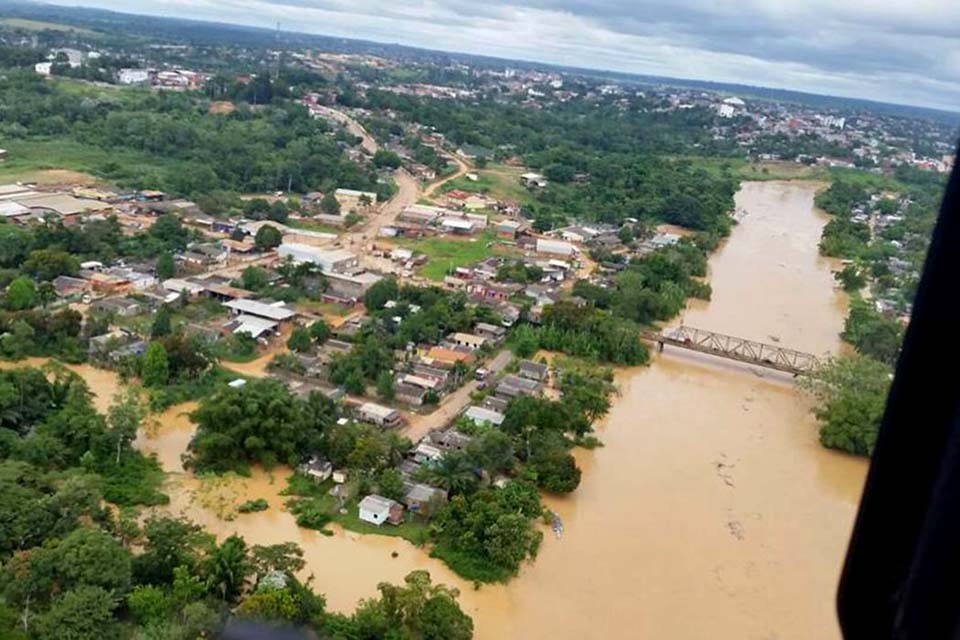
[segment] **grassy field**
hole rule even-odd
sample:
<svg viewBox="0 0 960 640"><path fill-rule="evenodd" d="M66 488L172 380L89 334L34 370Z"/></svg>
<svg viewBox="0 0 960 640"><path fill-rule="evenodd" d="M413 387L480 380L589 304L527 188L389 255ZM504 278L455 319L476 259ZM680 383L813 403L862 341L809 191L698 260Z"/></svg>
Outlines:
<svg viewBox="0 0 960 640"><path fill-rule="evenodd" d="M18 18L5 18L0 20L0 24L11 28L38 31L56 31L67 32L72 31L76 33L89 36L98 35L97 32L84 28L63 24L40 21Z"/></svg>
<svg viewBox="0 0 960 640"><path fill-rule="evenodd" d="M50 170L68 170L100 177L109 177L110 173L118 172L128 176L137 176L146 184L160 181L161 167L172 164L167 161L133 151L116 149L108 150L65 139L42 139L20 140L11 139L3 143L8 152L8 159L0 165L0 181L7 182L16 181L31 182L39 180Z"/></svg>
<svg viewBox="0 0 960 640"><path fill-rule="evenodd" d="M726 172L741 180L759 181L766 180L826 179L826 172L821 168L807 166L792 162L780 161L764 161L750 162L742 158L718 158L683 156L674 159L681 160L688 160L695 166L715 175Z"/></svg>
<svg viewBox="0 0 960 640"><path fill-rule="evenodd" d="M424 544L428 538L428 523L419 519L415 519L409 514L405 514L407 521L397 526L387 524L379 526L360 520L358 507L359 499L355 497L345 502L343 508L347 513L340 513L338 500L327 493L334 485L331 479L318 484L299 474L293 474L288 480L288 488L281 493L285 495L296 496L312 501L317 509L329 514L331 521L338 524L346 530L368 535L379 535L403 538L418 546ZM346 485L350 487L349 494L356 496L356 482L352 481Z"/></svg>
<svg viewBox="0 0 960 640"><path fill-rule="evenodd" d="M500 253L497 249L496 235L489 230L474 238L439 237L413 240L403 239L397 240L397 244L428 256L428 262L417 270L418 275L436 281L442 281L449 270L475 262Z"/></svg>
<svg viewBox="0 0 960 640"><path fill-rule="evenodd" d="M527 169L505 165L488 165L487 168L473 171L478 175L478 181L472 181L464 177L453 180L444 185L442 189L444 193L453 190L460 190L488 195L499 200L506 200L518 202L522 204L531 204L534 200L532 194L520 184L519 177Z"/></svg>

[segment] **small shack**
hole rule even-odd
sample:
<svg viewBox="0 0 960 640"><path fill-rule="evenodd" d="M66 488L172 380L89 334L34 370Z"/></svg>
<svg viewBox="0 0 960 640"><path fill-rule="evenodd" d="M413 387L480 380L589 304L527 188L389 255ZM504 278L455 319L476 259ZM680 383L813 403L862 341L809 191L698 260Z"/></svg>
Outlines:
<svg viewBox="0 0 960 640"><path fill-rule="evenodd" d="M400 525L403 521L403 507L400 503L385 497L374 494L371 494L362 499L359 504L359 518L363 521L380 527L384 522L395 525Z"/></svg>

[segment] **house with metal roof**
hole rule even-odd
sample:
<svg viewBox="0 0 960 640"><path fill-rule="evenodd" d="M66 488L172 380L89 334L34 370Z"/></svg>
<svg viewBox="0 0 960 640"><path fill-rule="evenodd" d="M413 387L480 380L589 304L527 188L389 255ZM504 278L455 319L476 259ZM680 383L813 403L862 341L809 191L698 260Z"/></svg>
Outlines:
<svg viewBox="0 0 960 640"><path fill-rule="evenodd" d="M388 498L373 494L367 496L360 501L359 506L359 518L364 521L379 526L386 523L397 525L403 523L403 506L397 502Z"/></svg>
<svg viewBox="0 0 960 640"><path fill-rule="evenodd" d="M288 321L296 316L297 312L291 309L281 302L268 302L256 300L244 299L234 299L222 304L232 310L235 315L250 315L278 322Z"/></svg>
<svg viewBox="0 0 960 640"><path fill-rule="evenodd" d="M497 411L479 406L471 406L465 411L464 416L478 426L482 425L499 426L504 422L505 415Z"/></svg>

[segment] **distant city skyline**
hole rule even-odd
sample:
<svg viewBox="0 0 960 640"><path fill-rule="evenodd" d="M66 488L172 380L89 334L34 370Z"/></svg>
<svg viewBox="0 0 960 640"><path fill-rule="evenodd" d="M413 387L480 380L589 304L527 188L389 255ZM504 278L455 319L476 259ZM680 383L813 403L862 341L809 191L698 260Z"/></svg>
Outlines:
<svg viewBox="0 0 960 640"><path fill-rule="evenodd" d="M126 12L274 28L278 22L284 30L377 41L440 50L622 72L744 84L960 111L960 3L949 0L916 0L907 4L893 0L783 0L776 2L757 0L723 3L706 0L632 2L628 0L495 0L479 3L462 0L440 0L399 6L391 0L81 0L78 5Z"/></svg>

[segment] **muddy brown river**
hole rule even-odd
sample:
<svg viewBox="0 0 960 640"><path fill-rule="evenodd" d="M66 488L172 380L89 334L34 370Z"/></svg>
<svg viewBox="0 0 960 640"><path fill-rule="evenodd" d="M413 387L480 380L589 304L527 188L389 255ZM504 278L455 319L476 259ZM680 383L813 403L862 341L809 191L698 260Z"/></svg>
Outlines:
<svg viewBox="0 0 960 640"><path fill-rule="evenodd" d="M399 582L410 570L427 568L436 580L460 588L462 606L474 617L477 638L645 638L799 640L840 638L832 606L835 586L867 463L821 448L807 398L783 375L667 348L649 367L622 371L618 376L621 394L609 416L597 429L605 447L577 453L584 479L573 496L545 500L565 521L565 535L559 541L547 532L539 558L508 584L475 589L405 540L337 531L331 538L298 527L282 509L285 472L255 473L252 478L213 483L202 482L183 473L179 458L194 431L183 406L171 408L137 440L142 450L156 452L170 476L171 509L193 518L221 537L237 532L254 545L293 540L303 546L316 589L326 594L330 609L348 610L385 580ZM691 303L681 320L684 324L822 354L838 351L846 300L833 286L829 262L817 256L817 242L825 217L812 208L816 184L796 182L744 183L736 202L747 215L709 262L713 301ZM272 508L226 521L216 516L236 500L265 497ZM112 394L115 382L86 369L83 373L102 399Z"/></svg>

